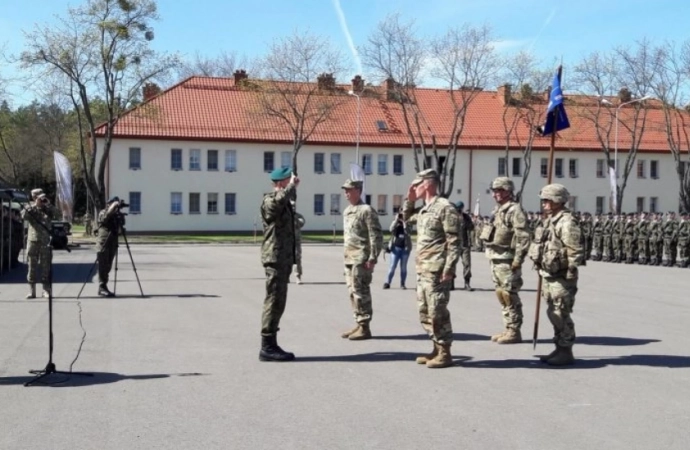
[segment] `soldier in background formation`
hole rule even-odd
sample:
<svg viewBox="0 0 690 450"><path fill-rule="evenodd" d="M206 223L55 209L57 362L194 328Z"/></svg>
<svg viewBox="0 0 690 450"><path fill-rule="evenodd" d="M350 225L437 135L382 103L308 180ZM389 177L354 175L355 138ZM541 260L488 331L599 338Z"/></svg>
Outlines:
<svg viewBox="0 0 690 450"><path fill-rule="evenodd" d="M91 215L88 211L84 216L85 236L89 237L93 235L93 220Z"/></svg>
<svg viewBox="0 0 690 450"><path fill-rule="evenodd" d="M52 206L46 196L41 189L35 189L31 191L32 201L22 212L22 217L28 224L28 236L27 251L28 265L27 280L31 289L25 298L36 298L36 280L38 268L40 267L43 290L42 297L49 297L50 291L50 267L51 263L50 232L51 223L56 214L56 210Z"/></svg>
<svg viewBox="0 0 690 450"><path fill-rule="evenodd" d="M472 236L475 226L473 220L468 214L464 212L464 203L460 201L455 204L456 208L460 217L459 226L459 234L461 249L461 259L463 267L463 271L464 289L468 291L474 291L470 284L471 276L471 262ZM452 290L456 289L453 281L451 289Z"/></svg>

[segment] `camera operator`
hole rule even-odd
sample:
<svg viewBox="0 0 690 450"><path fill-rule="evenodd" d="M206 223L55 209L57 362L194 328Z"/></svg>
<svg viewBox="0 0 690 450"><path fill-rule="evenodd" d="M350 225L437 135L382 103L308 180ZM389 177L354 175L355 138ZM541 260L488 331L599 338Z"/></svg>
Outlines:
<svg viewBox="0 0 690 450"><path fill-rule="evenodd" d="M98 295L105 297L113 297L116 295L109 290L107 285L113 261L118 251L118 237L121 225L124 225L124 214L120 209L129 206L117 196L110 199L106 204L106 208L100 211L98 215L97 222L98 227L97 234L97 253L99 286Z"/></svg>
<svg viewBox="0 0 690 450"><path fill-rule="evenodd" d="M36 298L36 274L39 264L41 268L41 279L43 287L42 297L49 297L49 277L51 261L50 240L50 236L51 222L56 215L56 211L50 204L49 200L41 189L35 189L31 191L33 201L23 209L21 213L22 219L28 223L28 232L27 253L28 265L27 280L30 286L30 291L26 298Z"/></svg>

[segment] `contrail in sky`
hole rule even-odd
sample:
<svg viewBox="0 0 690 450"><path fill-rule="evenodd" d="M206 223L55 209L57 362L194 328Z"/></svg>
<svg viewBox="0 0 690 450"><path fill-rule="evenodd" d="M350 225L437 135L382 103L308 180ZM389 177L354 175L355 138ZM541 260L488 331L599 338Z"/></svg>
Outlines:
<svg viewBox="0 0 690 450"><path fill-rule="evenodd" d="M340 0L333 0L333 4L337 13L341 27L341 28L344 33L355 62L357 66L358 74L362 74L362 66L360 58L351 36L346 20L345 16L340 3Z"/></svg>
<svg viewBox="0 0 690 450"><path fill-rule="evenodd" d="M556 13L556 9L554 8L551 12L549 16L548 16L540 30L537 35L532 42L528 50L529 51L531 52L542 33L550 23L554 17Z"/></svg>

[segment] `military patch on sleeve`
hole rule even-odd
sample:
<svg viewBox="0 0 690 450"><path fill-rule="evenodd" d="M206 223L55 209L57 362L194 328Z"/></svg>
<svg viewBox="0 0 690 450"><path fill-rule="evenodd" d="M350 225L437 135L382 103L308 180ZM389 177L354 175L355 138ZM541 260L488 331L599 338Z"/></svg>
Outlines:
<svg viewBox="0 0 690 450"><path fill-rule="evenodd" d="M447 208L446 207L445 221L446 225L451 228L457 228L459 225L459 217L456 211L451 207Z"/></svg>

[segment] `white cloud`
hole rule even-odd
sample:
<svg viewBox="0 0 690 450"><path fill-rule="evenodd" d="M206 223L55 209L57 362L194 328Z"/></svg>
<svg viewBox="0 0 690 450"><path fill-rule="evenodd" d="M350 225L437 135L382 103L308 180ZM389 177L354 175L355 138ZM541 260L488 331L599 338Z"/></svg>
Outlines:
<svg viewBox="0 0 690 450"><path fill-rule="evenodd" d="M339 19L340 25L343 32L344 33L358 71L357 74L362 74L362 64L360 58L348 27L346 19L339 0L333 0L333 4Z"/></svg>

